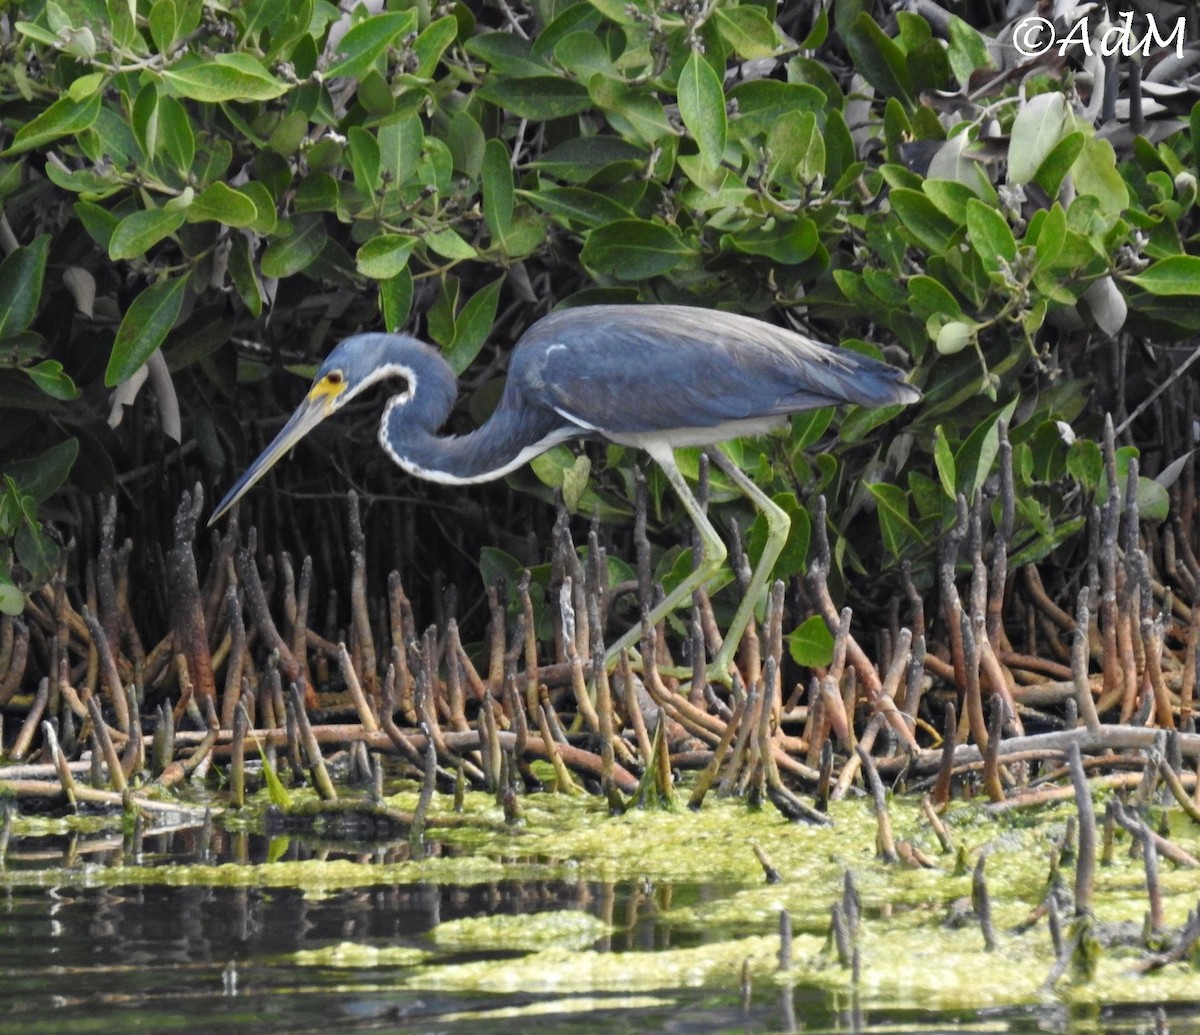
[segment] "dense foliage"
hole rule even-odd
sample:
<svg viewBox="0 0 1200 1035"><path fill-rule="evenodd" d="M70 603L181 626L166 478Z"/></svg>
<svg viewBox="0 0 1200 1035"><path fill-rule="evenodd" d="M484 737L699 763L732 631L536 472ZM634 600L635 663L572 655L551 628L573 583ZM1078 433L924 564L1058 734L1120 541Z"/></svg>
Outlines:
<svg viewBox="0 0 1200 1035"><path fill-rule="evenodd" d="M962 496L989 491L1003 420L1013 444L1017 483L1014 564L1048 554L1081 526L1103 475L1097 438L1104 410L1130 410L1176 366L1161 345L1192 335L1199 321L1200 265L1193 243L1200 119L1186 90L1155 102L1152 83L1171 83L1169 50L1104 62L1078 45L1023 58L993 5L922 5L891 15L867 0L807 4L546 0L487 8L412 0L358 3L347 14L326 1L48 0L14 5L2 13L0 199L0 403L8 415L0 434L0 609L20 611L22 592L49 578L89 494L119 490L139 503L130 534L162 537L180 485L224 486L261 443L263 429L291 406L329 342L361 328L408 328L438 344L477 387L476 409L493 397L506 344L550 306L588 301L677 301L795 320L814 335L912 367L926 399L910 412L821 412L795 419L791 436L741 445L737 461L794 513L794 531L781 576L804 565L811 500L828 495L837 564L850 572L927 559ZM574 511L611 520L631 513L632 460L615 447L580 458L561 447L510 481L546 499L559 488ZM302 448L288 491L303 499L355 484L378 496L441 493L415 486L359 447L346 426ZM508 529L456 540L437 517L397 519L392 541L458 544L477 565L481 541L519 549L526 522L520 496L499 512ZM262 493L249 506L293 548L312 550L323 509L309 522ZM1143 514L1166 516L1165 487L1143 479ZM492 549L483 555L485 576L532 562ZM435 548L405 563L455 569L453 550ZM1172 443L1158 443L1142 470L1172 472ZM715 500L733 495L714 478Z"/></svg>

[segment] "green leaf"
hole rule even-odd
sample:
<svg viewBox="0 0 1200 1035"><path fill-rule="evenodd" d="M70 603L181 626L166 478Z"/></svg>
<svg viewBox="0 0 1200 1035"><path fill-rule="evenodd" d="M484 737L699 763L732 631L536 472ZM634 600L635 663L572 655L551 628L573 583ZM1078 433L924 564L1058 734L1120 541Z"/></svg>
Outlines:
<svg viewBox="0 0 1200 1035"><path fill-rule="evenodd" d="M951 86L952 68L947 56L944 42L933 38L930 23L921 15L906 11L897 11L896 16L899 33L899 44L905 55L905 66L911 85L911 96L919 99L926 90L945 90ZM917 109L914 115L919 115L921 109Z"/></svg>
<svg viewBox="0 0 1200 1035"><path fill-rule="evenodd" d="M482 129L474 117L466 111L458 111L451 117L446 134L445 141L453 157L455 169L471 180L478 179L481 170L486 142L486 138Z"/></svg>
<svg viewBox="0 0 1200 1035"><path fill-rule="evenodd" d="M787 538L771 573L772 580L779 579L786 580L805 570L811 537L811 518L792 492L782 492L772 495L772 501L786 513L790 521ZM749 539L749 553L753 564L757 564L765 547L769 530L765 515L760 512L751 528Z"/></svg>
<svg viewBox="0 0 1200 1035"><path fill-rule="evenodd" d="M260 286L251 261L248 242L244 234L233 234L230 240L228 271L239 296L252 316L258 317L262 313L263 301Z"/></svg>
<svg viewBox="0 0 1200 1035"><path fill-rule="evenodd" d="M267 756L264 747L257 737L252 735L262 763L262 771L270 802L276 807L285 811L292 807L292 799ZM282 839L284 843L286 848L286 839Z"/></svg>
<svg viewBox="0 0 1200 1035"><path fill-rule="evenodd" d="M2 153L6 156L15 155L43 145L66 135L77 135L91 126L99 116L102 92L98 90L85 98L76 101L69 96L61 97L17 131L11 145Z"/></svg>
<svg viewBox="0 0 1200 1035"><path fill-rule="evenodd" d="M135 46L140 53L144 48L144 43L139 36L135 22L137 15L137 0L107 0L97 6L108 14L109 24L104 27L111 32L111 36L118 52L122 50L133 50Z"/></svg>
<svg viewBox="0 0 1200 1035"><path fill-rule="evenodd" d="M425 78L431 78L437 63L446 49L457 38L459 31L458 20L451 14L433 21L422 31L413 45L412 49L419 62L415 75Z"/></svg>
<svg viewBox="0 0 1200 1035"><path fill-rule="evenodd" d="M943 490L949 499L956 500L957 482L955 463L953 453L942 426L939 424L935 429L934 458L938 477Z"/></svg>
<svg viewBox="0 0 1200 1035"><path fill-rule="evenodd" d="M1129 204L1130 194L1124 178L1117 167L1114 148L1109 141L1092 137L1087 139L1071 170L1075 186L1079 196L1090 196L1099 199L1101 211L1109 217L1106 228L1120 216Z"/></svg>
<svg viewBox="0 0 1200 1035"><path fill-rule="evenodd" d="M530 166L553 178L575 183L587 183L601 170L609 167L642 168L649 157L646 150L618 137L605 135L570 138L530 161Z"/></svg>
<svg viewBox="0 0 1200 1035"><path fill-rule="evenodd" d="M553 216L590 228L616 220L633 218L632 211L603 194L580 187L560 187L546 186L534 191L521 190L517 193Z"/></svg>
<svg viewBox="0 0 1200 1035"><path fill-rule="evenodd" d="M793 631L786 637L789 654L796 663L806 668L828 666L834 657L835 639L821 615L813 615Z"/></svg>
<svg viewBox="0 0 1200 1035"><path fill-rule="evenodd" d="M569 512L574 513L578 512L587 490L591 471L591 465L590 460L586 454L581 453L576 457L572 466L564 471L562 485L563 502Z"/></svg>
<svg viewBox="0 0 1200 1035"><path fill-rule="evenodd" d="M807 83L792 82L786 83L769 79L757 79L743 82L729 88L729 98L736 106L737 113L729 127L737 138L749 139L768 133L776 120L784 113L808 111L814 114L824 113L830 102L826 95L818 88Z"/></svg>
<svg viewBox="0 0 1200 1035"><path fill-rule="evenodd" d="M596 74L613 80L621 75L615 66L603 39L594 32L586 31L579 31L564 35L553 49L555 60L582 82L587 82Z"/></svg>
<svg viewBox="0 0 1200 1035"><path fill-rule="evenodd" d="M375 280L389 280L397 276L407 268L408 260L417 242L415 237L391 233L384 233L369 239L360 247L356 256L356 265L360 273Z"/></svg>
<svg viewBox="0 0 1200 1035"><path fill-rule="evenodd" d="M413 295L413 282L410 270L406 269L389 280L381 282L379 286L380 304L385 328L392 333L398 332L403 326L408 317L411 307Z"/></svg>
<svg viewBox="0 0 1200 1035"><path fill-rule="evenodd" d="M478 89L475 95L519 117L537 121L545 121L578 113L591 106L591 98L585 86L559 76L546 75L528 78L495 80Z"/></svg>
<svg viewBox="0 0 1200 1035"><path fill-rule="evenodd" d="M1142 520L1151 520L1161 522L1168 519L1170 507L1170 499L1168 491L1152 479L1145 477L1139 477L1136 495L1139 514Z"/></svg>
<svg viewBox="0 0 1200 1035"><path fill-rule="evenodd" d="M865 11L860 11L843 35L854 65L868 81L886 97L900 101L907 108L913 108L913 86L904 52ZM854 6L847 4L847 9L854 10Z"/></svg>
<svg viewBox="0 0 1200 1035"><path fill-rule="evenodd" d="M362 76L378 57L395 42L416 28L416 11L387 11L381 14L373 14L348 31L337 45L335 56L337 60L325 70L325 79L340 76L357 79Z"/></svg>
<svg viewBox="0 0 1200 1035"><path fill-rule="evenodd" d="M502 275L484 287L467 301L455 320L453 343L444 355L456 374L461 374L475 358L491 331L498 305L500 289L506 277Z"/></svg>
<svg viewBox="0 0 1200 1035"><path fill-rule="evenodd" d="M284 156L291 156L300 148L309 129L309 117L306 112L297 110L281 118L272 131L268 141L269 148Z"/></svg>
<svg viewBox="0 0 1200 1035"><path fill-rule="evenodd" d="M256 180L249 180L237 188L238 192L251 200L256 210L256 219L250 228L256 233L262 236L274 234L278 221L275 198L264 184ZM302 181L301 186L309 181L311 176Z"/></svg>
<svg viewBox="0 0 1200 1035"><path fill-rule="evenodd" d="M910 545L922 543L922 537L909 518L908 496L900 487L885 483L867 483L866 487L877 502L877 513L882 536L885 547L893 557L899 557Z"/></svg>
<svg viewBox="0 0 1200 1035"><path fill-rule="evenodd" d="M545 486L562 491L565 503L573 513L580 513L590 517L597 516L601 519L623 517L597 493L590 482L591 464L585 454L577 454L564 444L550 448L531 460L529 467L534 476ZM614 574L614 566L609 564L610 575Z"/></svg>
<svg viewBox="0 0 1200 1035"><path fill-rule="evenodd" d="M992 273L1000 271L1000 258L1011 264L1016 259L1017 251L1016 243L1012 230L1004 216L996 209L972 197L966 204L966 223L970 240L985 269Z"/></svg>
<svg viewBox="0 0 1200 1035"><path fill-rule="evenodd" d="M162 344L179 315L187 282L186 277L176 277L162 281L143 290L130 305L118 329L105 375L105 385L111 388L129 379Z"/></svg>
<svg viewBox="0 0 1200 1035"><path fill-rule="evenodd" d="M191 169L195 155L195 140L190 120L183 106L176 98L169 96L160 96L158 104L158 127L161 150L171 161L178 172L186 175Z"/></svg>
<svg viewBox="0 0 1200 1035"><path fill-rule="evenodd" d="M1189 117L1190 132L1192 155L1192 168L1200 167L1200 102L1192 107Z"/></svg>
<svg viewBox="0 0 1200 1035"><path fill-rule="evenodd" d="M552 70L549 64L544 60L534 58L530 41L521 38L510 32L495 31L481 33L470 37L464 45L468 53L483 60L494 71L509 79L527 79L548 75Z"/></svg>
<svg viewBox="0 0 1200 1035"><path fill-rule="evenodd" d="M949 43L947 57L955 76L961 85L966 87L972 74L976 69L994 66L988 50L987 39L976 29L956 15L950 14L948 27Z"/></svg>
<svg viewBox="0 0 1200 1035"><path fill-rule="evenodd" d="M813 255L820 243L817 227L811 219L802 216L798 218L781 218L770 220L767 225L749 228L722 237L722 244L728 244L739 251L749 254L762 255L784 265L797 265Z"/></svg>
<svg viewBox="0 0 1200 1035"><path fill-rule="evenodd" d="M467 261L477 257L477 253L474 247L466 241L453 229L447 228L440 231L425 234L424 243L436 254L447 259L459 261Z"/></svg>
<svg viewBox="0 0 1200 1035"><path fill-rule="evenodd" d="M1062 250L1067 231L1066 216L1061 204L1056 202L1045 212L1045 216L1040 225L1035 243L1036 269L1050 266ZM1027 232L1026 241L1030 239L1031 233ZM1034 226L1031 220L1030 232Z"/></svg>
<svg viewBox="0 0 1200 1035"><path fill-rule="evenodd" d="M483 213L485 222L493 241L502 245L511 227L514 205L514 185L509 151L503 142L496 138L490 138L485 145L482 165Z"/></svg>
<svg viewBox="0 0 1200 1035"><path fill-rule="evenodd" d="M76 215L87 232L98 245L107 250L112 235L120 221L118 217L108 210L92 202L80 201L73 206Z"/></svg>
<svg viewBox="0 0 1200 1035"><path fill-rule="evenodd" d="M1034 178L1039 168L1065 135L1074 129L1074 120L1064 96L1056 91L1036 95L1022 105L1013 121L1008 152L1008 179L1011 184L1024 184Z"/></svg>
<svg viewBox="0 0 1200 1035"><path fill-rule="evenodd" d="M834 407L826 406L795 414L792 419L792 445L795 450L803 450L815 444L825 433L832 422L835 412Z"/></svg>
<svg viewBox="0 0 1200 1035"><path fill-rule="evenodd" d="M909 306L915 316L927 321L933 316L962 317L962 311L957 299L941 282L925 274L919 274L910 278L908 282L909 296Z"/></svg>
<svg viewBox="0 0 1200 1035"><path fill-rule="evenodd" d="M1141 273L1124 276L1124 279L1155 295L1167 297L1176 296L1200 296L1200 256L1186 255L1176 255L1164 258L1154 263Z"/></svg>
<svg viewBox="0 0 1200 1035"><path fill-rule="evenodd" d="M61 548L42 528L40 524L26 522L18 529L13 541L14 551L17 560L28 573L30 582L35 585L42 585L51 578L58 565L61 554Z"/></svg>
<svg viewBox="0 0 1200 1035"><path fill-rule="evenodd" d="M539 58L554 51L560 40L570 33L578 31L595 31L601 20L601 12L589 2L575 2L556 5L557 9L553 17L532 42L530 53L533 57Z"/></svg>
<svg viewBox="0 0 1200 1035"><path fill-rule="evenodd" d="M293 211L297 213L316 212L337 212L339 204L339 191L338 182L326 172L311 172L299 184L292 198Z"/></svg>
<svg viewBox="0 0 1200 1035"><path fill-rule="evenodd" d="M768 176L774 183L804 185L823 175L825 171L826 157L824 141L818 128L816 116L810 111L783 112L773 123L767 134Z"/></svg>
<svg viewBox="0 0 1200 1035"><path fill-rule="evenodd" d="M292 221L292 231L290 235L272 240L261 257L261 271L266 277L284 278L306 270L318 257L326 244L327 236L322 216L315 214L298 214Z"/></svg>
<svg viewBox="0 0 1200 1035"><path fill-rule="evenodd" d="M1068 473L1086 489L1093 492L1099 485L1104 471L1104 462L1100 447L1094 440L1080 438L1075 440L1068 449L1066 463Z"/></svg>
<svg viewBox="0 0 1200 1035"><path fill-rule="evenodd" d="M187 213L184 209L172 209L158 208L134 212L122 219L114 229L108 248L110 258L115 261L132 259L142 257L153 246L174 232L184 223Z"/></svg>
<svg viewBox="0 0 1200 1035"><path fill-rule="evenodd" d="M441 290L426 314L426 329L429 336L434 342L444 347L448 347L453 344L455 333L455 322L460 286L459 278L448 276L442 280Z"/></svg>
<svg viewBox="0 0 1200 1035"><path fill-rule="evenodd" d="M677 230L645 220L628 219L613 222L597 228L588 234L580 257L586 266L609 273L621 280L640 280L665 273L682 265L695 256L695 252L681 240Z"/></svg>
<svg viewBox="0 0 1200 1035"><path fill-rule="evenodd" d="M623 80L602 75L595 75L588 82L588 93L595 105L622 136L635 138L648 145L659 146L679 132L673 128L660 101L642 88L632 87Z"/></svg>
<svg viewBox="0 0 1200 1035"><path fill-rule="evenodd" d="M1076 131L1067 134L1056 144L1042 161L1033 177L1033 181L1045 191L1049 197L1056 197L1062 185L1063 179L1070 170L1083 149L1086 137L1082 132Z"/></svg>
<svg viewBox="0 0 1200 1035"><path fill-rule="evenodd" d="M380 126L377 133L380 155L381 172L387 175L392 189L398 189L408 183L417 165L421 153L424 137L423 129L419 118L413 115Z"/></svg>
<svg viewBox="0 0 1200 1035"><path fill-rule="evenodd" d="M15 28L24 36L34 41L56 49L62 45L62 39L55 33L35 23L26 21L15 21Z"/></svg>
<svg viewBox="0 0 1200 1035"><path fill-rule="evenodd" d="M151 37L159 54L166 55L175 40L178 27L178 19L176 7L174 0L155 0L149 14L148 21Z"/></svg>
<svg viewBox="0 0 1200 1035"><path fill-rule="evenodd" d="M20 615L24 609L24 594L12 581L8 573L0 565L0 613L14 617Z"/></svg>
<svg viewBox="0 0 1200 1035"><path fill-rule="evenodd" d="M254 201L244 194L221 181L217 181L204 190L192 203L187 210L186 217L188 222L216 221L228 226L239 228L252 227L258 220L258 212Z"/></svg>
<svg viewBox="0 0 1200 1035"><path fill-rule="evenodd" d="M13 462L7 466L5 474L12 479L22 493L30 497L38 504L42 503L61 487L66 480L79 453L79 441L75 438L70 438L51 447L33 458Z"/></svg>
<svg viewBox="0 0 1200 1035"><path fill-rule="evenodd" d="M725 149L727 134L726 108L722 82L713 68L697 49L693 49L680 75L677 94L680 116L698 146L705 164L715 168L721 160Z"/></svg>
<svg viewBox="0 0 1200 1035"><path fill-rule="evenodd" d="M749 60L772 57L776 54L781 42L775 25L761 8L749 5L728 8L715 8L713 12L717 29L722 38L742 59Z"/></svg>
<svg viewBox="0 0 1200 1035"><path fill-rule="evenodd" d="M373 134L359 126L353 126L348 131L347 136L355 185L364 199L371 200L380 184L381 161L379 145Z"/></svg>
<svg viewBox="0 0 1200 1035"><path fill-rule="evenodd" d="M48 233L38 236L30 245L15 248L0 264L0 339L12 336L26 330L32 322L39 306L50 239Z"/></svg>
<svg viewBox="0 0 1200 1035"><path fill-rule="evenodd" d="M24 371L42 391L53 398L64 401L70 401L79 397L81 392L70 377L65 373L61 361L46 359L31 367L22 367Z"/></svg>
<svg viewBox="0 0 1200 1035"><path fill-rule="evenodd" d="M158 144L158 90L156 85L152 82L145 85L138 93L131 108L131 123L136 138L146 159L153 159L156 155Z"/></svg>
<svg viewBox="0 0 1200 1035"><path fill-rule="evenodd" d="M210 58L186 57L172 67L162 70L163 80L174 94L194 100L213 103L233 101L262 101L281 96L289 89L288 85L274 78L258 60L248 53L220 53Z"/></svg>
<svg viewBox="0 0 1200 1035"><path fill-rule="evenodd" d="M972 501L991 473L999 448L999 420L1003 418L1010 419L1019 399L1014 398L1009 404L980 423L960 446L955 454L955 467L958 491L964 494L968 502Z"/></svg>
<svg viewBox="0 0 1200 1035"><path fill-rule="evenodd" d="M834 283L859 312L859 315L887 326L890 319L890 310L882 301L869 290L862 275L848 269L834 269L833 274Z"/></svg>
<svg viewBox="0 0 1200 1035"><path fill-rule="evenodd" d="M940 518L950 513L954 508L948 502L944 490L937 482L918 471L909 471L907 478L909 496L920 519L924 520L934 517Z"/></svg>
<svg viewBox="0 0 1200 1035"><path fill-rule="evenodd" d="M891 205L902 222L922 246L933 252L944 252L958 226L938 208L930 198L921 192L910 188L894 188L890 193Z"/></svg>
<svg viewBox="0 0 1200 1035"><path fill-rule="evenodd" d="M125 186L120 180L119 174L110 166L102 171L96 168L74 169L64 168L55 163L48 163L45 167L46 176L55 184L65 190L95 200L100 200L125 190Z"/></svg>

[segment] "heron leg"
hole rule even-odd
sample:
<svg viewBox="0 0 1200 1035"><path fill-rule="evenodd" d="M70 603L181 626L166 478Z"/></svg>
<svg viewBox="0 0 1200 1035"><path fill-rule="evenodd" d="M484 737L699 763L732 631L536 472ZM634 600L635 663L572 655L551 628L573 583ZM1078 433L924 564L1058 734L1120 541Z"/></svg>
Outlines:
<svg viewBox="0 0 1200 1035"><path fill-rule="evenodd" d="M673 451L668 445L643 445L645 450L659 465L693 521L701 537L702 553L700 563L648 614L648 620L652 626L668 615L684 601L689 599L694 590L708 582L719 570L727 555L726 547L688 486L675 461ZM605 658L606 667L615 664L622 651L636 644L641 636L641 623L634 625L607 650ZM719 670L725 674L728 665Z"/></svg>
<svg viewBox="0 0 1200 1035"><path fill-rule="evenodd" d="M726 673L737 652L742 635L763 593L766 583L785 544L790 530L790 517L729 459L717 447L706 451L710 458L734 483L736 487L762 511L767 522L767 538L758 564L754 570L743 598L725 634L713 667L719 672Z"/></svg>

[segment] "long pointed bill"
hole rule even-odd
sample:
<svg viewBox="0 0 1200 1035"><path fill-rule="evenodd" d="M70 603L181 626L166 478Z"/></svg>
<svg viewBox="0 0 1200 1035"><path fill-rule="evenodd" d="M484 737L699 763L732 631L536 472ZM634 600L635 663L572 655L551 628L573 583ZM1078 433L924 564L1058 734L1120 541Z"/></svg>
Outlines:
<svg viewBox="0 0 1200 1035"><path fill-rule="evenodd" d="M227 511L263 477L273 465L318 424L333 412L332 397L328 391L318 391L318 386L314 386L272 442L249 467L216 507L208 522L210 526Z"/></svg>

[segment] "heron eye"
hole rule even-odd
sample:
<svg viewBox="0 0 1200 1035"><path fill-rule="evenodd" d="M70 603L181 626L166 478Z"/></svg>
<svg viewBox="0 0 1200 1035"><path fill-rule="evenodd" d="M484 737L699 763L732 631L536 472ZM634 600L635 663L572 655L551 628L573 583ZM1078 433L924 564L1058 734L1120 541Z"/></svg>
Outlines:
<svg viewBox="0 0 1200 1035"><path fill-rule="evenodd" d="M331 385L339 385L344 381L344 374L339 370L335 370L328 373L325 377L326 382Z"/></svg>

